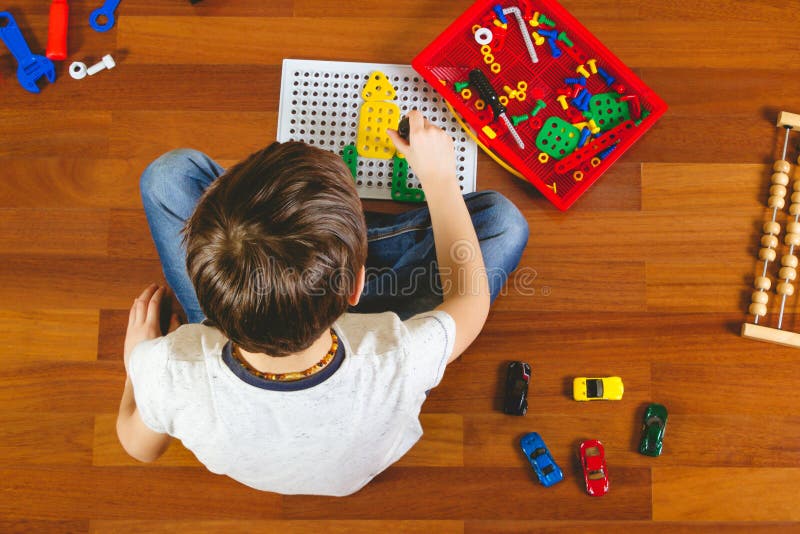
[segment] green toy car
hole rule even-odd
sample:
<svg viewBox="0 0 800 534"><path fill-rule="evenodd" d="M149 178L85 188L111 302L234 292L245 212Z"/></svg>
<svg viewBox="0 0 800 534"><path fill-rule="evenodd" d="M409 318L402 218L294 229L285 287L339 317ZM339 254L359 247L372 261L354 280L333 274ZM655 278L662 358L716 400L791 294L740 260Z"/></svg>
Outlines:
<svg viewBox="0 0 800 534"><path fill-rule="evenodd" d="M666 407L660 404L652 403L647 408L644 415L642 428L643 434L639 447L640 454L656 457L661 455L668 414Z"/></svg>

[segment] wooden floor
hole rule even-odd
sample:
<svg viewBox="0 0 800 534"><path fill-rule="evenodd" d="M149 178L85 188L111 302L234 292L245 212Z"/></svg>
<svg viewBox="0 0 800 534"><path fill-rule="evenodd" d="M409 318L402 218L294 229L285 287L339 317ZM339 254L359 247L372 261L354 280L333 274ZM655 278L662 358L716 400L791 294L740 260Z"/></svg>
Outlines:
<svg viewBox="0 0 800 534"><path fill-rule="evenodd" d="M482 155L479 164L479 189L497 189L516 202L531 224L530 242L522 260L529 280L512 279L512 289L496 303L482 336L448 372L423 408L424 439L406 457L351 498L287 497L258 492L208 472L177 442L153 465L142 465L127 457L115 438L114 419L125 376L120 351L130 301L148 282L162 279L138 196L138 178L146 163L170 148L188 146L207 152L228 165L275 139L281 61L285 57L406 64L471 3L468 0L206 0L193 7L186 0L124 0L114 29L104 35L84 23L97 2L72 2L71 60L114 54L119 67L77 83L58 64L58 81L37 96L23 91L14 77L17 66L5 49L0 50L0 532L800 532L800 351L750 341L737 336L746 317L771 166L783 139L774 125L779 109L800 113L800 0L564 0L563 4L669 103L669 113L631 150L570 211L563 213ZM597 438L606 444L612 489L607 497L591 498L584 494L575 450L580 439ZM533 364L529 414L521 419L499 413L503 365L516 358ZM545 490L536 481L517 445L524 432L541 432L566 474L566 482ZM571 378L578 375L622 375L626 388L624 399L615 403L576 403L569 397ZM654 460L638 454L639 422L647 402L661 402L671 410L663 456ZM48 1L17 0L10 7L35 51L43 50L47 34ZM798 303L790 299L788 328L800 330ZM533 296L515 291L513 283L533 283ZM788 146L791 160L797 156L800 134Z"/></svg>

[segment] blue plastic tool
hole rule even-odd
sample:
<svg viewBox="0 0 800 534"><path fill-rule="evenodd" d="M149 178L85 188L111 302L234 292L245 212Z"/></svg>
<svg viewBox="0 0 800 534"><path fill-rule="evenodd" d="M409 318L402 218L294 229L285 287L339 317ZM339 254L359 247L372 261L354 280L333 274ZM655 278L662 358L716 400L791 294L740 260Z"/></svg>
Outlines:
<svg viewBox="0 0 800 534"><path fill-rule="evenodd" d="M115 23L115 16L114 14L121 0L105 0L103 5L92 12L89 19L90 26L96 31L101 32L105 32L111 29ZM105 17L105 22L101 24L97 22L100 17Z"/></svg>
<svg viewBox="0 0 800 534"><path fill-rule="evenodd" d="M7 12L0 12L0 37L16 60L18 64L17 77L23 88L33 93L41 92L36 82L45 75L50 84L55 81L56 76L53 62L44 56L32 53L25 39L11 14Z"/></svg>

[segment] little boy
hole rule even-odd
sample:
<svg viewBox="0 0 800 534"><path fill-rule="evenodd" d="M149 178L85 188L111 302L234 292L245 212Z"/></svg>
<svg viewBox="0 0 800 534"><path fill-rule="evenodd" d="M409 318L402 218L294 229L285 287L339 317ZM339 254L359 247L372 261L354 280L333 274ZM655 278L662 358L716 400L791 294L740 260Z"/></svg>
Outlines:
<svg viewBox="0 0 800 534"><path fill-rule="evenodd" d="M349 171L337 155L298 142L275 143L225 171L202 153L185 150L170 152L149 165L141 180L144 208L167 280L190 323L182 326L173 315L167 335L162 336L159 314L166 288L151 285L135 300L130 312L124 357L128 375L117 421L117 435L128 454L142 461L155 461L175 436L212 472L227 475L253 488L287 494L347 495L357 491L408 451L423 435L418 416L429 390L439 384L445 368L469 346L482 329L491 303L517 265L528 238L528 224L513 204L495 192L478 192L462 197L456 177L453 141L448 135L415 111L409 113L409 143L392 130L388 132L419 178L429 206L397 215L364 213Z"/></svg>

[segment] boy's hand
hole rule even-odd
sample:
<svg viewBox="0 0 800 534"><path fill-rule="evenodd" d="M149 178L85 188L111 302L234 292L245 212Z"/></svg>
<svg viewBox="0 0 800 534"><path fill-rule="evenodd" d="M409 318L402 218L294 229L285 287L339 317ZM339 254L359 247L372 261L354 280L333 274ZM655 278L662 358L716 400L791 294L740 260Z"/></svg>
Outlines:
<svg viewBox="0 0 800 534"><path fill-rule="evenodd" d="M404 140L395 129L387 129L387 133L400 153L404 154L421 183L427 195L437 189L457 185L456 176L456 160L453 140L445 131L430 122L418 110L413 110L407 114L409 122L409 141Z"/></svg>
<svg viewBox="0 0 800 534"><path fill-rule="evenodd" d="M168 332L162 332L160 320L162 300L167 288L151 284L139 296L134 302L129 315L129 319L124 346L124 358L126 369L133 350L140 342L157 338ZM170 318L168 333L181 326L177 312L173 311Z"/></svg>

